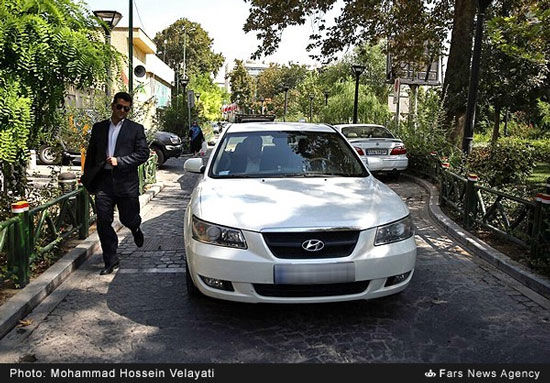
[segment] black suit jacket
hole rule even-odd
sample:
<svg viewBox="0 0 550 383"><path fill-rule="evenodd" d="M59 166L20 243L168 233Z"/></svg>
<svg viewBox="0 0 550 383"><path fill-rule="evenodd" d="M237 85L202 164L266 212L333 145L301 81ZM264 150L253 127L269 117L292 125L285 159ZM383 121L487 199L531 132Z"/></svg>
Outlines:
<svg viewBox="0 0 550 383"><path fill-rule="evenodd" d="M117 158L117 166L113 167L113 190L116 196L139 196L139 181L137 168L141 164L147 161L150 151L148 147L143 126L130 120L126 119L123 123L118 136L113 157ZM98 189L100 174L105 165L107 156L106 154L108 143L108 133L110 124L110 120L104 120L93 125L84 167L84 173L81 178L81 182L90 193L96 193Z"/></svg>

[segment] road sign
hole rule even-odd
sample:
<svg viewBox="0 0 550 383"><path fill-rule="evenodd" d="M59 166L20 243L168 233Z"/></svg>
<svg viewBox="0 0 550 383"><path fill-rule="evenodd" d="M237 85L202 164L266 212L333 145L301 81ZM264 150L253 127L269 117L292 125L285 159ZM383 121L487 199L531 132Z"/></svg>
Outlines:
<svg viewBox="0 0 550 383"><path fill-rule="evenodd" d="M414 66L410 63L398 63L393 61L392 56L388 54L386 62L386 74L387 82L393 83L398 76L401 84L411 85L432 86L436 86L441 85L441 61L442 61L441 57L437 58L424 69L419 71L413 70Z"/></svg>
<svg viewBox="0 0 550 383"><path fill-rule="evenodd" d="M397 104L400 96L400 90L401 82L399 77L397 77L394 81L394 88L393 86L394 94L394 98L393 103L396 104Z"/></svg>

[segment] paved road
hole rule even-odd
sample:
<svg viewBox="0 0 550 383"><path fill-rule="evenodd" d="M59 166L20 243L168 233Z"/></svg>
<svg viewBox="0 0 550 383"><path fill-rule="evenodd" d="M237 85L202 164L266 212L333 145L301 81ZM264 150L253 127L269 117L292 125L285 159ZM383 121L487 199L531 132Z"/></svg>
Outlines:
<svg viewBox="0 0 550 383"><path fill-rule="evenodd" d="M99 276L101 257L97 254L29 315L34 325L13 331L0 342L0 361L75 362L415 362L548 362L550 358L550 303L481 261L453 243L428 217L425 192L417 185L404 180L389 183L408 203L418 229L419 253L416 272L411 285L400 295L372 301L311 305L249 305L207 299L196 301L188 299L184 281L184 256L182 232L183 213L190 192L196 181L196 176L182 174L182 160L170 159L158 176L168 184L144 213L146 242L142 249L135 249L128 231L122 231L122 267L115 275Z"/></svg>

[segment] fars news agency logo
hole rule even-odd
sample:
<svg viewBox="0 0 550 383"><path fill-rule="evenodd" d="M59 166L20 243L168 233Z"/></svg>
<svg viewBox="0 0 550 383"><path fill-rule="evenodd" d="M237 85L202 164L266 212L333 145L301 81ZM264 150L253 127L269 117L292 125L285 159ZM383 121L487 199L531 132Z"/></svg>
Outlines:
<svg viewBox="0 0 550 383"><path fill-rule="evenodd" d="M424 376L425 375L428 378L433 378L437 376L437 375L431 368L429 371L425 372Z"/></svg>

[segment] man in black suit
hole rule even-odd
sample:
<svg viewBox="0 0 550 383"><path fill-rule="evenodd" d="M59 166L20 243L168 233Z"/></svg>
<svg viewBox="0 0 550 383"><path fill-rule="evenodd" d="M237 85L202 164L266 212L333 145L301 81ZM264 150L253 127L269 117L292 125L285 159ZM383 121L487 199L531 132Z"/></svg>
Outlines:
<svg viewBox="0 0 550 383"><path fill-rule="evenodd" d="M144 237L140 227L141 223L139 198L139 189L138 166L148 159L150 151L148 147L143 126L125 118L132 107L132 98L128 93L120 92L114 95L112 106L112 115L110 119L94 124L91 134L81 181L84 186L91 194L95 194L95 199L97 218L97 230L102 248L105 267L100 273L102 275L110 273L119 266L119 258L117 257L118 237L112 226L115 205L118 207L120 222L132 231L135 243L139 248L143 245Z"/></svg>

